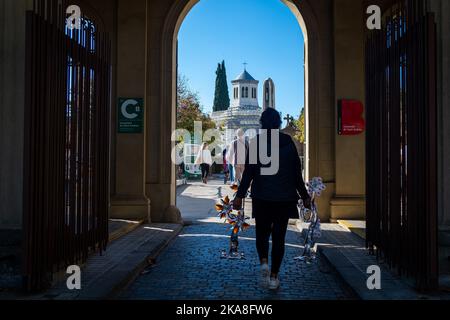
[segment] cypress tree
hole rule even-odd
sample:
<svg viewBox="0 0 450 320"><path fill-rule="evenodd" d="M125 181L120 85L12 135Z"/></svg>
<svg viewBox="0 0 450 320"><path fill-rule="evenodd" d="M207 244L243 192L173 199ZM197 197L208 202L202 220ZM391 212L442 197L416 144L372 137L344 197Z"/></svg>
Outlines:
<svg viewBox="0 0 450 320"><path fill-rule="evenodd" d="M214 112L227 110L230 106L230 101L228 87L226 72L225 63L224 61L218 64L218 67L216 73L216 77L215 94L213 110Z"/></svg>
<svg viewBox="0 0 450 320"><path fill-rule="evenodd" d="M230 106L230 99L229 94L227 77L226 72L225 61L222 61L222 73L223 81L222 79L223 90L223 94L221 100L221 102L223 106L223 110L228 110Z"/></svg>
<svg viewBox="0 0 450 320"><path fill-rule="evenodd" d="M214 100L213 111L215 112L219 111L219 107L220 103L219 99L220 95L220 86L222 69L220 64L219 63L216 72L215 94Z"/></svg>

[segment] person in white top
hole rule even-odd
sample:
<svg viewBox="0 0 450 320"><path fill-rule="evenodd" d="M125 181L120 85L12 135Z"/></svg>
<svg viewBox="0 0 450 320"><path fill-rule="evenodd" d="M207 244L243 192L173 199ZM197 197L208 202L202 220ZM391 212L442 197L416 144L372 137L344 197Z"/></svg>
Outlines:
<svg viewBox="0 0 450 320"><path fill-rule="evenodd" d="M245 137L245 133L241 128L237 132L237 139L232 142L228 149L227 159L228 163L234 167L235 177L235 181L239 183L242 179L245 168L246 158L248 151L249 147L248 142Z"/></svg>
<svg viewBox="0 0 450 320"><path fill-rule="evenodd" d="M195 163L196 165L200 165L202 173L202 180L204 184L208 184L208 177L211 165L213 164L211 152L208 148L208 144L207 143L203 143L201 148L197 156Z"/></svg>

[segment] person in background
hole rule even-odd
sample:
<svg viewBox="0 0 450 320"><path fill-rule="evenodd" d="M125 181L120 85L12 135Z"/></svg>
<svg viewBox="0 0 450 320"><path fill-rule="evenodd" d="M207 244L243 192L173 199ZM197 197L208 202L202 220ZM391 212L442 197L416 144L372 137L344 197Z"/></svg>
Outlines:
<svg viewBox="0 0 450 320"><path fill-rule="evenodd" d="M213 162L211 152L208 148L208 144L207 143L203 143L199 152L196 159L195 163L196 165L200 165L202 173L202 180L204 184L208 184L208 179L210 168Z"/></svg>
<svg viewBox="0 0 450 320"><path fill-rule="evenodd" d="M222 155L223 166L224 178L224 184L228 184L227 183L230 177L229 165L228 165L226 157L227 153L227 151L228 150L224 149Z"/></svg>
<svg viewBox="0 0 450 320"><path fill-rule="evenodd" d="M297 206L300 196L306 208L311 208L311 200L306 188L302 175L302 169L300 159L295 145L291 137L278 131L282 123L280 115L276 110L270 108L263 112L260 122L263 130L267 130L267 139L261 139L261 133L252 139L250 150L258 150L262 143L266 143L268 152L273 155L279 153L279 169L275 175L262 175L260 169L271 166L262 164L258 154L256 164L250 164L247 155L245 170L236 197L233 202L234 209L239 211L242 207L242 202L251 184L252 212L256 222L256 245L261 265L261 271L262 283L273 291L280 287L279 273L285 251L285 240L289 219L298 219L299 215ZM273 150L271 143L272 130L277 130L279 134L279 150ZM269 273L269 240L272 235L271 271ZM255 142L258 148L253 148Z"/></svg>
<svg viewBox="0 0 450 320"><path fill-rule="evenodd" d="M239 184L241 182L245 168L245 162L249 147L248 141L246 140L244 131L240 128L237 132L237 139L232 142L229 148L228 157L228 162L233 166L234 170L234 181Z"/></svg>
<svg viewBox="0 0 450 320"><path fill-rule="evenodd" d="M233 184L235 181L235 173L233 165L230 163L229 158L229 151L231 146L228 146L227 149L227 153L225 159L227 163L229 174L229 181Z"/></svg>

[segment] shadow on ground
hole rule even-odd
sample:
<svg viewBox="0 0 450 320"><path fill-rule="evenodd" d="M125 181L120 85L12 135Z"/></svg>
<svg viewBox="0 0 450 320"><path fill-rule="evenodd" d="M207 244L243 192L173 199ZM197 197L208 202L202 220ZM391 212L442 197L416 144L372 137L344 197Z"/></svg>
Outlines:
<svg viewBox="0 0 450 320"><path fill-rule="evenodd" d="M245 253L246 260L233 260L221 259L221 251L228 248L230 227L220 223L198 223L188 226L161 255L153 266L141 275L120 297L125 299L200 300L206 299L211 300L301 300L354 299L353 295L326 260L320 257L313 263L308 265L294 260L302 251L301 245L302 241L300 233L292 229L288 231L285 262L280 275L282 286L280 290L275 293L261 287L258 280L259 266L255 245L254 227L240 236L240 250Z"/></svg>

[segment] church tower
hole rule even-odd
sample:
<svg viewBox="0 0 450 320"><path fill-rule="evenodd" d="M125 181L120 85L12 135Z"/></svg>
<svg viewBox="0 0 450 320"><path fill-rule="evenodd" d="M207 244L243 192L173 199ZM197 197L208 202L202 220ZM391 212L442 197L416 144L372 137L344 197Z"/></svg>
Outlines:
<svg viewBox="0 0 450 320"><path fill-rule="evenodd" d="M245 131L247 136L251 138L256 135L257 131L260 127L260 119L262 110L259 106L258 97L258 93L259 81L253 78L246 69L234 80L232 82L232 97L230 109L223 111L214 111L211 115L212 120L220 127L222 128L234 130L241 129Z"/></svg>
<svg viewBox="0 0 450 320"><path fill-rule="evenodd" d="M263 95L264 93L263 102L263 106L264 110L271 108L276 109L275 100L275 86L273 80L269 78L264 82L263 89Z"/></svg>
<svg viewBox="0 0 450 320"><path fill-rule="evenodd" d="M250 108L259 108L258 97L258 87L259 81L255 80L245 69L236 79L232 81L233 91L233 98L231 106L236 109L237 108L243 109Z"/></svg>

